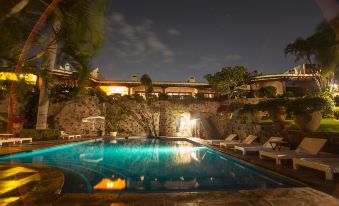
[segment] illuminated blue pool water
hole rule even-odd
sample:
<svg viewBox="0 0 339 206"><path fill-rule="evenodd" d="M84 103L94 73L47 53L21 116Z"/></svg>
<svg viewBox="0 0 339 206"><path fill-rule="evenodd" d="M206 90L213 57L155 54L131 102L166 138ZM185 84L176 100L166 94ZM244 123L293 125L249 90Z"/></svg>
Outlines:
<svg viewBox="0 0 339 206"><path fill-rule="evenodd" d="M156 139L136 139L132 140L120 140L108 142L101 141L93 142L85 142L61 146L1 157L0 161L13 161L18 162L44 164L59 168L65 173L65 181L62 192L103 192L107 191L126 192L149 192L172 191L198 191L221 190L236 190L261 188L294 187L299 186L288 180L260 170L242 163L235 159L222 154L206 147L193 144L187 141L167 141Z"/></svg>

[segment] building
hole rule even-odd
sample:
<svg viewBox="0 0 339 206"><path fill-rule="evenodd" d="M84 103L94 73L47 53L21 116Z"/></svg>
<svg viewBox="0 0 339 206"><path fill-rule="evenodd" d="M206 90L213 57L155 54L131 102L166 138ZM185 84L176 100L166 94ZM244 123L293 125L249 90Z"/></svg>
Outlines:
<svg viewBox="0 0 339 206"><path fill-rule="evenodd" d="M302 90L317 86L315 79L316 75L311 72L310 65L303 64L293 68L282 74L261 75L254 78L248 87L250 91L255 91L265 87L271 86L275 87L278 95L280 95L290 91L296 94ZM189 96L197 96L195 95L200 94L207 98L215 98L215 93L210 84L205 82L197 82L195 76L190 76L186 82L160 81L153 81L153 94L157 96L162 93L171 96L176 96L180 97ZM138 94L144 97L145 93L145 87L141 85L138 75L132 74L130 80L106 80L100 73L99 69L97 68L92 70L90 74L91 86L97 87L104 91L108 95L114 95L118 94L123 95L131 95ZM51 81L52 84L65 84L75 86L77 85L77 72L72 69L70 65L67 62L64 66L54 69ZM24 76L31 84L35 82L40 86L41 80L32 74L25 74ZM4 73L0 73L0 80L10 79L11 80L17 80L16 75L2 72Z"/></svg>
<svg viewBox="0 0 339 206"><path fill-rule="evenodd" d="M204 95L205 98L214 98L214 93L211 88L211 85L207 83L197 82L194 76L190 76L187 82L182 82L160 81L152 81L153 87L153 94L157 96L161 93L166 94L170 96L178 96L180 97L185 96L194 96L198 93ZM140 81L136 75L132 75L130 80L106 80L98 79L96 75L92 75L92 85L98 87L102 90L108 95L113 95L117 94L124 95L131 95L138 94L144 97L145 93L145 87L141 85Z"/></svg>
<svg viewBox="0 0 339 206"><path fill-rule="evenodd" d="M315 79L316 75L311 72L310 65L304 64L295 67L289 70L282 74L278 74L266 75L258 76L253 79L250 86L251 90L254 91L258 90L264 87L272 86L276 88L277 94L280 95L290 91L294 93L302 92L301 90L309 89L317 86Z"/></svg>

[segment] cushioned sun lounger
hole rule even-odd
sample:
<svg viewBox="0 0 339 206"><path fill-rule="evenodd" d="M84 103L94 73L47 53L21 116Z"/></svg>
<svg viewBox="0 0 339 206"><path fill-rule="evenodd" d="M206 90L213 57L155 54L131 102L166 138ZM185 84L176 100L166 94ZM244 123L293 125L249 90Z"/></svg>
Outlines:
<svg viewBox="0 0 339 206"><path fill-rule="evenodd" d="M248 135L244 140L240 141L223 142L220 143L220 147L225 146L223 147L230 148L231 148L238 144L247 144L245 145L252 144L258 137L254 135Z"/></svg>
<svg viewBox="0 0 339 206"><path fill-rule="evenodd" d="M27 141L32 142L32 138L10 138L8 139L12 139L16 142L18 142L22 143L23 141Z"/></svg>
<svg viewBox="0 0 339 206"><path fill-rule="evenodd" d="M325 172L326 181L327 180L333 180L333 177L334 173L339 173L339 157L337 154L336 157L330 158L293 158L293 169L297 170L300 167L298 166L302 166L306 167Z"/></svg>
<svg viewBox="0 0 339 206"><path fill-rule="evenodd" d="M243 152L243 156L244 154L245 156L246 152L252 151L252 152L256 151L256 152L262 149L268 150L272 150L272 146L270 142L273 141L280 141L284 139L281 137L272 137L262 145L258 144L244 144L234 145L234 150L238 150Z"/></svg>
<svg viewBox="0 0 339 206"><path fill-rule="evenodd" d="M259 153L259 158L262 159L265 157L275 159L277 165L280 165L282 159L289 159L307 157L316 157L327 141L327 139L315 138L309 138L305 137L299 145L297 149L295 150L291 150L283 149L275 151L260 150Z"/></svg>
<svg viewBox="0 0 339 206"><path fill-rule="evenodd" d="M221 142L230 142L234 141L234 140L237 136L237 134L232 134L228 135L225 139L215 139L203 140L206 141L208 143L212 145L220 145Z"/></svg>
<svg viewBox="0 0 339 206"><path fill-rule="evenodd" d="M15 140L13 139L0 139L0 145L1 147L3 143L11 143L15 144Z"/></svg>

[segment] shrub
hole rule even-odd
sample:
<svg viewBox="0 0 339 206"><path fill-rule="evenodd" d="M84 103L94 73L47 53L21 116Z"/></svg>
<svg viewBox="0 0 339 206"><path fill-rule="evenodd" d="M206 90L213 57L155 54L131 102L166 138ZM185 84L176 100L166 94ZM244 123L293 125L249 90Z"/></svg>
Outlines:
<svg viewBox="0 0 339 206"><path fill-rule="evenodd" d="M260 110L260 107L259 109L258 104L247 104L243 105L243 106L241 110L243 112L247 112L252 113Z"/></svg>
<svg viewBox="0 0 339 206"><path fill-rule="evenodd" d="M277 90L276 87L272 86L266 86L268 87L263 87L256 91L256 94L257 96L262 98L263 97L272 98L276 97Z"/></svg>
<svg viewBox="0 0 339 206"><path fill-rule="evenodd" d="M33 141L42 141L58 139L60 135L60 131L55 129L35 130L37 129L23 129L20 133L20 137L29 137L33 138Z"/></svg>
<svg viewBox="0 0 339 206"><path fill-rule="evenodd" d="M334 98L335 106L339 106L339 96L335 96Z"/></svg>
<svg viewBox="0 0 339 206"><path fill-rule="evenodd" d="M328 105L328 103L326 99L319 97L305 97L303 98L299 98L292 101L289 107L289 110L295 114L303 114L312 113L316 111L323 111L327 109Z"/></svg>
<svg viewBox="0 0 339 206"><path fill-rule="evenodd" d="M204 100L205 98L203 93L196 93L195 96L196 99L199 100Z"/></svg>
<svg viewBox="0 0 339 206"><path fill-rule="evenodd" d="M339 118L339 111L334 111L334 118L338 120Z"/></svg>
<svg viewBox="0 0 339 206"><path fill-rule="evenodd" d="M159 93L159 95L158 99L161 100L168 100L169 96L165 93Z"/></svg>
<svg viewBox="0 0 339 206"><path fill-rule="evenodd" d="M78 91L78 88L76 87L63 84L59 84L54 86L51 88L50 96L51 100L53 103L66 101L70 100L76 96Z"/></svg>
<svg viewBox="0 0 339 206"><path fill-rule="evenodd" d="M284 107L288 108L290 104L290 100L285 98L278 98L274 99L260 102L257 104L257 109L263 111L275 111L279 110L279 107Z"/></svg>
<svg viewBox="0 0 339 206"><path fill-rule="evenodd" d="M229 109L229 111L233 112L242 108L244 104L242 103L231 103L228 109Z"/></svg>

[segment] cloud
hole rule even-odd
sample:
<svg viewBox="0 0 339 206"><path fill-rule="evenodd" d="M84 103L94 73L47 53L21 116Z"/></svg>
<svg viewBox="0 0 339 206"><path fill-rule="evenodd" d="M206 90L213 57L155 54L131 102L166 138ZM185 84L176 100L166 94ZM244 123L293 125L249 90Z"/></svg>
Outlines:
<svg viewBox="0 0 339 206"><path fill-rule="evenodd" d="M113 13L109 19L109 29L108 27L109 38L111 41L113 56L127 63L138 63L148 61L160 61L168 63L174 61L174 53L165 43L160 40L156 34L153 29L154 21L147 19L139 24L135 25L130 24L126 19L124 15L120 13Z"/></svg>
<svg viewBox="0 0 339 206"><path fill-rule="evenodd" d="M209 70L207 69L214 68L218 67L217 68L221 67L221 66L220 62L218 58L213 56L204 56L206 57L201 57L199 61L198 62L187 66L188 68L195 69L200 69L198 70L204 69Z"/></svg>
<svg viewBox="0 0 339 206"><path fill-rule="evenodd" d="M191 69L207 70L205 71L207 71L211 69L219 69L227 65L232 65L232 62L234 62L238 61L242 59L240 55L234 54L230 55L226 55L223 57L219 57L215 55L204 56L200 57L200 58L196 63L188 65L187 67Z"/></svg>
<svg viewBox="0 0 339 206"><path fill-rule="evenodd" d="M226 55L224 59L225 59L226 62L230 62L237 61L241 60L241 56L237 54L233 54L229 55Z"/></svg>
<svg viewBox="0 0 339 206"><path fill-rule="evenodd" d="M168 29L167 34L173 36L180 36L182 33L179 31L175 29Z"/></svg>

